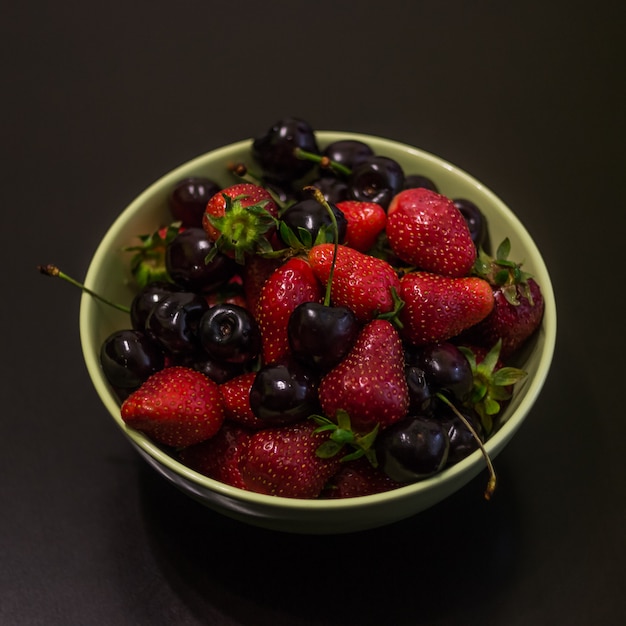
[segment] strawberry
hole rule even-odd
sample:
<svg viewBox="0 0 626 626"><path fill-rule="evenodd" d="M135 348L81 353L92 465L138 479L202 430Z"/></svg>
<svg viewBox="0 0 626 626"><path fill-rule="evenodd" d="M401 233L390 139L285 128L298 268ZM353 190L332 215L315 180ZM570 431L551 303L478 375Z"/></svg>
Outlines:
<svg viewBox="0 0 626 626"><path fill-rule="evenodd" d="M376 468L365 458L361 457L355 460L343 463L339 470L330 480L323 492L323 496L331 499L363 496L393 490L401 485Z"/></svg>
<svg viewBox="0 0 626 626"><path fill-rule="evenodd" d="M173 366L159 371L151 376L122 403L121 410L121 417L128 426L146 434L157 442L174 447L184 447L204 441L214 436L222 425L224 418L223 404L218 385L202 373L183 366Z"/></svg>
<svg viewBox="0 0 626 626"><path fill-rule="evenodd" d="M242 475L246 488L254 492L292 498L315 498L319 496L327 481L339 468L341 462L337 456L330 458L321 458L316 451L327 438L325 434L315 432L316 424L308 419L291 425L265 429L258 431L252 435L242 469Z"/></svg>
<svg viewBox="0 0 626 626"><path fill-rule="evenodd" d="M257 417L252 410L250 403L250 391L256 376L256 372L247 372L234 377L220 385L226 419L252 429L257 429L266 427L267 423Z"/></svg>
<svg viewBox="0 0 626 626"><path fill-rule="evenodd" d="M289 350L288 331L288 322L292 312L300 304L306 302L321 302L323 297L322 288L307 261L299 257L292 257L277 268L267 280L262 287L255 315L261 332L263 360L266 363L276 362L286 356Z"/></svg>
<svg viewBox="0 0 626 626"><path fill-rule="evenodd" d="M278 208L269 192L262 187L251 183L238 183L222 190L211 198L207 204L202 223L205 230L215 244L209 255L208 260L219 251L234 258L240 263L244 263L246 255L253 254L259 251L266 252L273 250L269 240L275 231Z"/></svg>
<svg viewBox="0 0 626 626"><path fill-rule="evenodd" d="M182 463L194 470L221 482L238 488L245 489L245 485L241 473L241 466L250 441L251 435L246 429L236 424L224 423L216 435L208 440L179 450L179 457Z"/></svg>
<svg viewBox="0 0 626 626"><path fill-rule="evenodd" d="M388 209L386 232L389 244L395 254L405 262L419 269L451 277L466 276L470 271L476 258L476 248L471 237L468 225L462 214L450 199L426 188L415 188L402 191L394 197Z"/></svg>
<svg viewBox="0 0 626 626"><path fill-rule="evenodd" d="M382 206L376 203L370 202L351 200L346 200L335 204L343 213L347 221L346 234L344 244L363 252L370 250L375 244L379 235L385 228L387 220L387 215Z"/></svg>
<svg viewBox="0 0 626 626"><path fill-rule="evenodd" d="M487 318L475 327L471 328L464 336L465 340L491 348L500 338L502 345L500 357L505 360L520 350L541 324L545 305L543 295L539 285L530 274L521 269L521 264L509 260L510 242L507 238L500 244L494 258L482 251L474 266L474 273L488 281L493 290L494 300L494 308Z"/></svg>
<svg viewBox="0 0 626 626"><path fill-rule="evenodd" d="M378 427L383 429L402 418L406 414L409 404L408 388L404 373L404 356L403 347L397 330L388 320L376 319L365 325L348 355L333 369L321 379L319 390L319 398L324 414L333 420L339 421L338 412L345 411L349 417L352 429L358 433L367 433Z"/></svg>
<svg viewBox="0 0 626 626"><path fill-rule="evenodd" d="M488 282L478 277L469 277L453 278L427 272L419 271L405 274L400 281L400 296L405 304L399 314L399 319L403 326L401 333L404 340L415 346L444 341L451 338L484 319L492 311L494 304L493 292Z"/></svg>
<svg viewBox="0 0 626 626"><path fill-rule="evenodd" d="M258 301L263 285L272 273L283 263L283 259L255 255L249 257L246 261L242 274L244 291L246 302L246 306L251 313L256 316Z"/></svg>
<svg viewBox="0 0 626 626"><path fill-rule="evenodd" d="M399 293L400 283L395 270L384 260L376 258L344 245L338 245L337 256L331 286L331 300L335 306L345 306L351 309L359 321L364 322L370 321L379 315L393 312L398 304L395 294ZM310 249L308 256L313 271L322 283L326 284L330 277L334 250L334 244L320 244Z"/></svg>
<svg viewBox="0 0 626 626"><path fill-rule="evenodd" d="M167 246L176 236L180 232L185 230L177 221L169 225L161 227L152 233L139 236L140 241L139 245L127 247L126 251L134 253L130 261L130 269L134 279L140 289L150 283L158 281L172 282L166 267L165 258Z"/></svg>

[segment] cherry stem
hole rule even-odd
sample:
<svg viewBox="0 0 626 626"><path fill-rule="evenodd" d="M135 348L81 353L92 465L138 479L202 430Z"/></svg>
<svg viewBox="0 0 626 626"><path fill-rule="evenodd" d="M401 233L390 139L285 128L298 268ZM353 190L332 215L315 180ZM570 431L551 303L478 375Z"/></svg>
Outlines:
<svg viewBox="0 0 626 626"><path fill-rule="evenodd" d="M322 156L317 154L306 151L300 148L295 148L294 153L297 158L310 161L316 163L325 169L330 169L343 175L348 176L352 173L351 169L340 163L332 160L326 156Z"/></svg>
<svg viewBox="0 0 626 626"><path fill-rule="evenodd" d="M305 190L310 191L318 202L324 206L331 220L333 231L334 246L333 251L333 256L326 288L324 302L324 306L328 306L330 305L332 285L336 263L338 247L339 231L336 217L328 202L321 191L321 190L314 186L306 186Z"/></svg>
<svg viewBox="0 0 626 626"><path fill-rule="evenodd" d="M477 443L482 453L486 463L489 474L489 479L484 494L485 500L490 500L495 490L497 481L495 471L491 459L482 442L478 434L469 421L454 405L446 396L441 393L436 393L437 397L446 404L468 429Z"/></svg>
<svg viewBox="0 0 626 626"><path fill-rule="evenodd" d="M63 272L59 268L51 264L46 265L40 265L36 268L44 275L52 277L58 277L75 286L91 296L104 303L125 313L130 314L130 308L113 302L105 298Z"/></svg>

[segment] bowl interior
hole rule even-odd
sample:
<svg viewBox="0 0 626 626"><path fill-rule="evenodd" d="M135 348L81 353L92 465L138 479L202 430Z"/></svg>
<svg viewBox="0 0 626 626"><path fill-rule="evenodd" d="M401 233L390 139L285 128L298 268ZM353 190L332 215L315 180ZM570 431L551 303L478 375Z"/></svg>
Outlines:
<svg viewBox="0 0 626 626"><path fill-rule="evenodd" d="M384 494L334 501L299 500L259 495L224 485L185 467L140 433L127 428L121 419L118 404L101 370L98 357L101 343L112 331L130 327L128 317L84 294L81 301L80 332L85 362L97 393L119 427L149 462L185 483L187 490L199 490L199 494L211 492L245 505L239 516L245 519L248 514L245 504L263 507L263 516L283 515L287 511L296 516L303 513L361 510L371 504L381 510L389 509L391 502L422 500L422 504L406 508L407 514L430 506L467 482L485 466L482 457L478 451L456 465L429 479ZM381 138L351 133L320 131L317 135L321 148L336 139L355 138L368 142L376 153L396 159L408 174L422 174L434 180L443 194L453 198L465 197L479 206L488 220L492 243L496 245L507 235L511 241L513 259L524 260L524 268L533 274L541 286L545 301L545 315L540 331L518 365L530 373L505 413L506 423L485 445L493 459L518 429L531 408L545 381L553 355L556 333L556 316L553 290L548 272L540 253L528 232L511 210L485 186L455 166L419 149ZM158 227L171 221L167 206L168 193L180 179L194 175L206 176L225 186L233 182L226 164L241 161L250 162L250 140L244 140L202 155L166 174L143 192L120 214L103 238L91 262L85 281L88 287L120 303L130 304L133 296L132 282L128 270L129 253L123 249L137 243L136 236L154 231Z"/></svg>

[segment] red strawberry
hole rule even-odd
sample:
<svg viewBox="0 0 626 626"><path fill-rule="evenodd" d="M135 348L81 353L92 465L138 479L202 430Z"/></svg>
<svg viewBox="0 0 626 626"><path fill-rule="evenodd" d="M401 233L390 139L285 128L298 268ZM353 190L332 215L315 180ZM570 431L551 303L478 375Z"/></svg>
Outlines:
<svg viewBox="0 0 626 626"><path fill-rule="evenodd" d="M382 206L376 203L352 200L338 202L336 205L343 213L347 221L347 226L344 244L363 252L370 250L376 242L378 236L385 228L387 219L387 215Z"/></svg>
<svg viewBox="0 0 626 626"><path fill-rule="evenodd" d="M386 233L390 246L396 255L404 261L422 270L452 277L466 276L471 269L476 258L476 248L471 237L468 225L461 213L450 199L426 188L415 188L402 191L394 197L388 209Z"/></svg>
<svg viewBox="0 0 626 626"><path fill-rule="evenodd" d="M248 258L243 269L243 285L245 293L246 305L249 311L254 315L256 315L259 297L264 283L271 275L284 261L278 258L263 257L255 255Z"/></svg>
<svg viewBox="0 0 626 626"><path fill-rule="evenodd" d="M253 412L250 403L250 391L256 376L256 372L248 372L237 376L221 384L220 389L224 404L225 415L226 419L250 428L255 429L263 428L267 427L267 423L257 417Z"/></svg>
<svg viewBox="0 0 626 626"><path fill-rule="evenodd" d="M494 259L482 251L475 266L475 273L489 282L492 287L494 296L494 308L488 317L467 332L464 339L489 348L501 338L502 342L500 357L506 360L521 348L540 325L543 318L545 303L539 284L526 272L521 269L521 264L509 261L510 243L507 237L500 245Z"/></svg>
<svg viewBox="0 0 626 626"><path fill-rule="evenodd" d="M409 405L408 389L404 372L404 357L403 348L398 332L388 320L377 319L370 322L364 327L348 355L332 370L322 378L319 388L319 398L324 414L333 420L338 421L338 411L343 410L348 414L352 429L357 433L366 433L372 431L377 425L381 428L385 428L405 416Z"/></svg>
<svg viewBox="0 0 626 626"><path fill-rule="evenodd" d="M401 332L403 339L409 343L416 346L443 341L451 338L484 319L493 310L494 300L492 290L488 282L478 277L451 278L427 272L411 272L402 277L400 295L405 304L399 314L399 318L403 325Z"/></svg>
<svg viewBox="0 0 626 626"><path fill-rule="evenodd" d="M318 497L329 478L338 470L341 462L338 456L330 458L320 458L316 452L319 446L328 439L325 433L315 433L316 424L308 419L291 425L261 430L253 434L248 449L242 468L242 476L247 489L260 493L292 498L314 498Z"/></svg>
<svg viewBox="0 0 626 626"><path fill-rule="evenodd" d="M224 423L216 435L209 440L181 449L179 455L181 462L196 471L228 485L245 489L245 485L241 473L241 466L250 441L251 435L246 429L236 424Z"/></svg>
<svg viewBox="0 0 626 626"><path fill-rule="evenodd" d="M256 311L256 316L261 333L263 348L263 361L268 364L284 357L289 351L288 334L287 330L289 318L294 309L300 304L306 302L321 302L323 297L322 288L306 260L293 256L271 274L262 287Z"/></svg>
<svg viewBox="0 0 626 626"><path fill-rule="evenodd" d="M331 300L335 306L345 306L351 309L359 321L368 322L378 315L394 311L396 304L393 292L399 293L400 283L397 275L392 266L382 259L376 258L344 245L338 245L337 250L337 258L331 285ZM333 257L334 244L320 244L309 250L309 260L316 275L324 285L329 280Z"/></svg>
<svg viewBox="0 0 626 626"><path fill-rule="evenodd" d="M218 385L202 373L183 366L173 366L155 373L124 401L121 407L121 417L128 426L146 434L157 442L174 447L184 447L207 440L215 435L222 425L224 418L223 404Z"/></svg>
<svg viewBox="0 0 626 626"><path fill-rule="evenodd" d="M238 183L219 192L209 200L203 218L203 226L209 236L215 243L212 253L221 252L235 258L238 262L243 263L247 254L253 254L259 251L270 251L272 247L269 241L275 231L278 208L269 192L262 187L249 183Z"/></svg>
<svg viewBox="0 0 626 626"><path fill-rule="evenodd" d="M392 490L402 485L393 480L380 470L376 468L363 456L355 460L343 463L339 470L330 480L324 491L323 495L331 499L363 496Z"/></svg>

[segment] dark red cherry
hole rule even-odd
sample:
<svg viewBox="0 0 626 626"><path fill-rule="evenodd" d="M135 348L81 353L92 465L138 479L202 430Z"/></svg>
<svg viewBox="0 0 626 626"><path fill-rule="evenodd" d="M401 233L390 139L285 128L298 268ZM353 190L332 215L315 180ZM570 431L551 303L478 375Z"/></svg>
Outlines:
<svg viewBox="0 0 626 626"><path fill-rule="evenodd" d="M441 424L436 420L420 416L406 418L392 425L383 431L378 437L375 444L376 455L380 468L392 479L398 482L414 482L436 474L444 467L447 461L449 446L448 434Z"/></svg>
<svg viewBox="0 0 626 626"><path fill-rule="evenodd" d="M130 390L136 389L150 376L164 367L165 359L163 350L150 336L143 332L133 329L125 329L114 332L106 338L101 347L100 354L100 361L103 372L111 385L116 388Z"/></svg>
<svg viewBox="0 0 626 626"><path fill-rule="evenodd" d="M321 229L325 229L328 235L323 241L334 241L331 218L325 206L312 197L295 202L281 213L281 222L285 225L302 241L302 231L307 232L311 243L315 242L317 236ZM343 213L336 205L328 203L336 219L338 230L338 240L340 244L345 240L347 221ZM289 245L281 226L278 232L284 244Z"/></svg>
<svg viewBox="0 0 626 626"><path fill-rule="evenodd" d="M374 156L367 159L354 169L348 180L352 196L354 200L378 203L386 209L394 196L404 188L405 176L402 168L397 161L385 156Z"/></svg>
<svg viewBox="0 0 626 626"><path fill-rule="evenodd" d="M218 252L208 264L205 259L214 246L214 242L210 239L204 229L195 227L183 230L167 245L165 261L168 274L174 282L187 290L201 292L209 292L226 283L235 273L237 266L233 259L219 252Z"/></svg>
<svg viewBox="0 0 626 626"><path fill-rule="evenodd" d="M345 140L339 140L331 143L323 150L322 154L327 157L333 162L341 164L351 170L358 166L370 157L374 156L374 151L369 145L362 141L347 139ZM329 175L335 175L333 170L329 170L321 167L320 172L323 176Z"/></svg>
<svg viewBox="0 0 626 626"><path fill-rule="evenodd" d="M216 182L204 177L189 177L178 182L174 188L169 198L169 207L174 220L181 222L182 226L187 227L201 227L203 215L208 201L214 195L222 189Z"/></svg>
<svg viewBox="0 0 626 626"><path fill-rule="evenodd" d="M425 188L438 193L439 190L436 184L428 177L421 175L416 174L412 174L405 177L404 189L421 188Z"/></svg>
<svg viewBox="0 0 626 626"><path fill-rule="evenodd" d="M281 183L289 183L302 177L315 166L312 161L298 158L295 154L295 149L299 148L307 152L319 154L319 149L313 129L309 123L293 116L280 120L270 127L265 134L253 140L252 149L253 156L262 168L264 176L269 180Z"/></svg>
<svg viewBox="0 0 626 626"><path fill-rule="evenodd" d="M261 347L261 335L257 322L250 312L244 307L234 304L223 303L213 306L204 314L199 323L198 334L200 343L206 352L214 359L220 362L235 364L242 364L250 362L259 355Z"/></svg>
<svg viewBox="0 0 626 626"><path fill-rule="evenodd" d="M267 364L258 371L252 384L249 397L252 410L257 417L271 425L279 425L295 422L306 418L320 410L317 396L318 378L310 369L290 358L283 361Z"/></svg>
<svg viewBox="0 0 626 626"><path fill-rule="evenodd" d="M359 333L359 324L353 312L347 307L326 306L320 303L308 302L299 305L291 314L288 324L288 340L293 356L302 362L323 371L329 370L340 362L348 353L352 347Z"/></svg>
<svg viewBox="0 0 626 626"><path fill-rule="evenodd" d="M485 252L490 253L490 244L487 220L483 213L476 204L466 199L459 198L452 201L463 216L468 226L473 242L478 249L482 248Z"/></svg>

